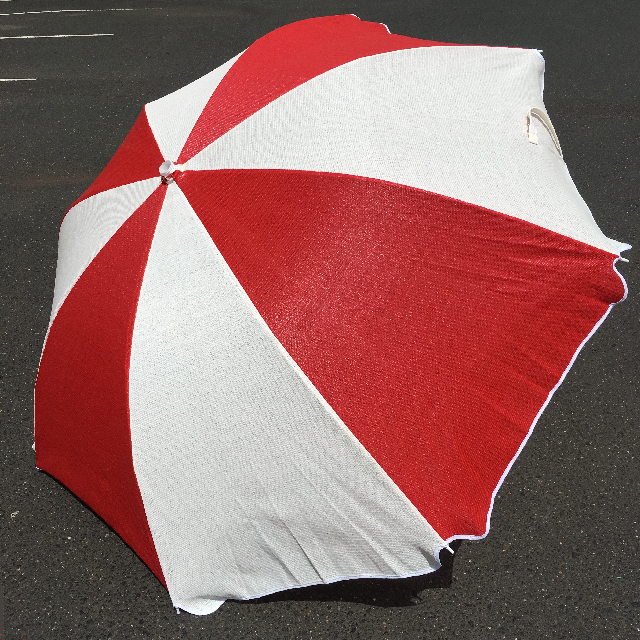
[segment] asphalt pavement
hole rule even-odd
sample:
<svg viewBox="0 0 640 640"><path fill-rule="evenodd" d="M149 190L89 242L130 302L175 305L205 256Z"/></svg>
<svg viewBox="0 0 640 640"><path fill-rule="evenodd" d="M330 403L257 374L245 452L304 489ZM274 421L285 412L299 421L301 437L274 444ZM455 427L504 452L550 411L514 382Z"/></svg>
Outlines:
<svg viewBox="0 0 640 640"><path fill-rule="evenodd" d="M391 32L438 41L541 49L546 60L545 104L558 133L571 175L606 236L635 245L640 242L640 110L638 106L640 3L636 0L479 1L283 0L100 2L93 0L0 0L0 80L0 89L1 351L0 355L1 541L6 637L31 639L174 638L341 638L620 639L640 638L639 532L640 442L638 250L626 252L629 263L617 263L629 286L629 298L617 306L583 350L544 414L497 496L489 536L481 542L463 542L436 575L406 580L362 580L289 591L253 602L228 602L209 617L176 614L163 586L110 528L53 478L35 469L33 450L33 389L53 295L59 224L66 209L92 182L117 149L145 103L169 93L217 67L269 31L302 18L347 13L388 25ZM88 37L25 38L80 34Z"/></svg>

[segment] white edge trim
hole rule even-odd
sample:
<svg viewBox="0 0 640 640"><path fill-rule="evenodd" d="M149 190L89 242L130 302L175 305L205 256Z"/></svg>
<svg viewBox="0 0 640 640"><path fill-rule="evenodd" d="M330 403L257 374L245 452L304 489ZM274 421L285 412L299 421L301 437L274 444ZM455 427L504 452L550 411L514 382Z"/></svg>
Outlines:
<svg viewBox="0 0 640 640"><path fill-rule="evenodd" d="M533 50L537 53L541 60L543 64L543 71L541 81L541 98L543 101L544 95L544 88L546 68L546 62L542 54L542 50L535 49Z"/></svg>
<svg viewBox="0 0 640 640"><path fill-rule="evenodd" d="M388 26L386 23L373 23L375 24L379 24L385 27L385 28L389 34L393 35ZM362 20L358 15L351 13L350 14L346 14L356 17L359 20L363 22L368 22L370 21Z"/></svg>
<svg viewBox="0 0 640 640"><path fill-rule="evenodd" d="M214 603L205 610L195 611L190 610L183 605L179 605L174 602L172 604L178 615L182 611L198 616L204 616L209 615L213 613L219 609L226 601L225 599L218 600L214 598L210 598L209 602Z"/></svg>
<svg viewBox="0 0 640 640"><path fill-rule="evenodd" d="M452 536L447 539L447 543L456 540L480 540L485 538L488 534L490 530L490 521L496 496L516 460L525 446L542 414L550 402L554 394L566 377L582 349L595 333L605 320L613 307L626 299L628 293L628 289L626 281L616 268L615 263L621 258L619 254L613 261L612 267L615 272L620 278L624 287L624 295L618 302L610 304L607 310L579 346L573 356L570 362L557 383L549 393L547 398L534 419L525 437L517 451L505 470L492 494L490 506L487 514L486 527L485 533L479 536L462 534ZM630 249L631 245L626 244L621 247L620 252Z"/></svg>

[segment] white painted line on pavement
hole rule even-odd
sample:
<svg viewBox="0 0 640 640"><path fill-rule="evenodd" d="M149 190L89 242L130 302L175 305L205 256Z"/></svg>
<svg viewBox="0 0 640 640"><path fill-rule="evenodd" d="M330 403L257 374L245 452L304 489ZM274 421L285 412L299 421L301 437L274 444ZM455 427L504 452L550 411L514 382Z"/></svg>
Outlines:
<svg viewBox="0 0 640 640"><path fill-rule="evenodd" d="M46 35L34 35L12 36L4 36L0 37L0 40L9 39L25 39L48 38L59 38L82 37L88 37L111 36L115 35L112 33L97 33L95 34L68 34Z"/></svg>
<svg viewBox="0 0 640 640"><path fill-rule="evenodd" d="M51 10L29 11L6 13L0 13L0 16L23 15L58 13L73 12L77 13L117 11L132 11L152 9L157 9L153 7L147 7L143 8L120 8L98 9L71 9ZM11 1L9 0L0 0L1 1Z"/></svg>
<svg viewBox="0 0 640 640"><path fill-rule="evenodd" d="M12 82L29 81L33 81L38 80L35 78L0 78L0 82Z"/></svg>

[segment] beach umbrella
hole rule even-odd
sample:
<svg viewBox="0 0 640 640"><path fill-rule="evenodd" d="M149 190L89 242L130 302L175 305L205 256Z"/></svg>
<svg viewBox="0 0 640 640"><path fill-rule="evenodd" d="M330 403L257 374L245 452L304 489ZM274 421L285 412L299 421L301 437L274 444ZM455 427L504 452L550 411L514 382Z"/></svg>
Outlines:
<svg viewBox="0 0 640 640"><path fill-rule="evenodd" d="M305 20L274 31L219 68L174 93L146 105L113 159L65 216L61 226L53 308L35 389L36 466L58 479L106 521L165 584L175 607L197 614L212 613L226 598L247 599L294 587L358 577L409 577L438 569L440 551L456 538L477 539L486 535L495 495L543 410L582 347L626 289L613 264L627 246L604 236L573 184L542 98L544 61L537 50L444 44L391 34L386 27L349 15Z"/></svg>

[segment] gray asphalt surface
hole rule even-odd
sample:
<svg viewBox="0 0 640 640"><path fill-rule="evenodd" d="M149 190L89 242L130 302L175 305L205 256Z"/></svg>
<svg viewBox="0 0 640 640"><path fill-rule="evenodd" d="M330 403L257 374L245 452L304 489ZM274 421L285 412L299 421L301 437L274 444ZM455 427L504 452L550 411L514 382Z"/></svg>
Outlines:
<svg viewBox="0 0 640 640"><path fill-rule="evenodd" d="M0 77L38 80L0 83L1 354L1 543L7 638L353 638L640 639L638 506L640 502L638 358L639 276L637 250L626 252L629 264L617 263L631 290L629 299L616 307L582 352L545 413L498 495L487 540L462 543L440 572L426 578L391 581L364 580L286 592L254 602L227 602L217 613L203 618L175 613L165 590L133 552L96 516L54 479L35 470L32 443L32 394L53 294L59 224L66 209L90 184L117 149L145 103L169 93L213 69L274 28L306 17L344 13L387 24L392 32L439 41L542 49L547 62L545 100L574 180L605 234L622 241L639 244L640 114L638 103L640 4L637 0L478 1L474 0L265 1L245 0L212 2L152 0L137 2L1 0L0 32ZM18 12L69 9L136 8L132 11L14 14ZM12 36L111 33L103 37L16 39Z"/></svg>

